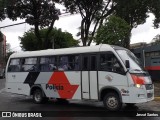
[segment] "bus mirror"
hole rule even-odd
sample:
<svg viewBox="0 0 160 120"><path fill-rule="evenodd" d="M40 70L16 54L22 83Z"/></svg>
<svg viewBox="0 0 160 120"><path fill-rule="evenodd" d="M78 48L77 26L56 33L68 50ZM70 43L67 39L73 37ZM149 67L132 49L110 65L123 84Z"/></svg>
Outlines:
<svg viewBox="0 0 160 120"><path fill-rule="evenodd" d="M126 68L129 69L130 67L130 65L129 60L126 60L125 63Z"/></svg>

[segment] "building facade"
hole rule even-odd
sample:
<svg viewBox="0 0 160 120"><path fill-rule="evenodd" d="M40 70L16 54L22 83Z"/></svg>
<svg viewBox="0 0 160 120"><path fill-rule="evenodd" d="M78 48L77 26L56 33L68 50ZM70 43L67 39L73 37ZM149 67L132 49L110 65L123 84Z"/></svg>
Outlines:
<svg viewBox="0 0 160 120"><path fill-rule="evenodd" d="M3 39L0 43L0 67L4 67L5 65L6 49L6 37L3 33Z"/></svg>
<svg viewBox="0 0 160 120"><path fill-rule="evenodd" d="M144 67L149 73L151 76L152 80L160 80L160 44L140 44L139 48L138 46L132 46L132 47L131 51L140 59Z"/></svg>

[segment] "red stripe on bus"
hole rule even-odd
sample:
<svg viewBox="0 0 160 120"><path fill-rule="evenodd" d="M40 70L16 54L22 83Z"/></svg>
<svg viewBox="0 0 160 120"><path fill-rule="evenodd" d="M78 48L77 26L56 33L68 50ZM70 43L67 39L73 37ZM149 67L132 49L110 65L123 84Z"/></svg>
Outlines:
<svg viewBox="0 0 160 120"><path fill-rule="evenodd" d="M72 99L73 96L77 90L79 86L80 85L74 85L70 84L70 83L67 77L64 72L54 72L51 77L48 83L49 84L53 84L54 86L58 85L56 86L61 86L65 89L59 90L57 89L58 92L60 96L60 98L63 98Z"/></svg>
<svg viewBox="0 0 160 120"><path fill-rule="evenodd" d="M140 85L145 84L145 82L144 77L138 76L131 74L132 79L135 85L136 84L142 84Z"/></svg>
<svg viewBox="0 0 160 120"><path fill-rule="evenodd" d="M147 70L160 70L160 66L148 66L144 68Z"/></svg>

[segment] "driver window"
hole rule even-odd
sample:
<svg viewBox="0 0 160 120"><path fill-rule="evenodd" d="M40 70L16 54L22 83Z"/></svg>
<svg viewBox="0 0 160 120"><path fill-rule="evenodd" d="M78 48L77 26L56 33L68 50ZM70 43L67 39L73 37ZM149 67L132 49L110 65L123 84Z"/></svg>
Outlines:
<svg viewBox="0 0 160 120"><path fill-rule="evenodd" d="M113 53L109 52L110 53L106 53L100 54L100 70L112 72L121 73L124 71L122 66L119 61Z"/></svg>

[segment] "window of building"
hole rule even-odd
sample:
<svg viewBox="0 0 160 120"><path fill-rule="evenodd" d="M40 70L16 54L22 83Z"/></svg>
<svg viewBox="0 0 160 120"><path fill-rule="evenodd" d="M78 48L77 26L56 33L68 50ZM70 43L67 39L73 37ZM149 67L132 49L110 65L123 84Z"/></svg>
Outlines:
<svg viewBox="0 0 160 120"><path fill-rule="evenodd" d="M22 61L22 71L37 71L38 70L37 63L37 58L23 58Z"/></svg>
<svg viewBox="0 0 160 120"><path fill-rule="evenodd" d="M150 55L151 57L155 55L155 52L151 52Z"/></svg>
<svg viewBox="0 0 160 120"><path fill-rule="evenodd" d="M20 59L11 59L8 69L8 72L19 72L20 70Z"/></svg>
<svg viewBox="0 0 160 120"><path fill-rule="evenodd" d="M158 50L156 53L155 51L155 56L159 56L160 54L160 52Z"/></svg>
<svg viewBox="0 0 160 120"><path fill-rule="evenodd" d="M146 55L144 56L149 57L150 55L150 53L148 52L144 54Z"/></svg>
<svg viewBox="0 0 160 120"><path fill-rule="evenodd" d="M136 53L135 55L137 58L141 58L141 54L140 53Z"/></svg>

